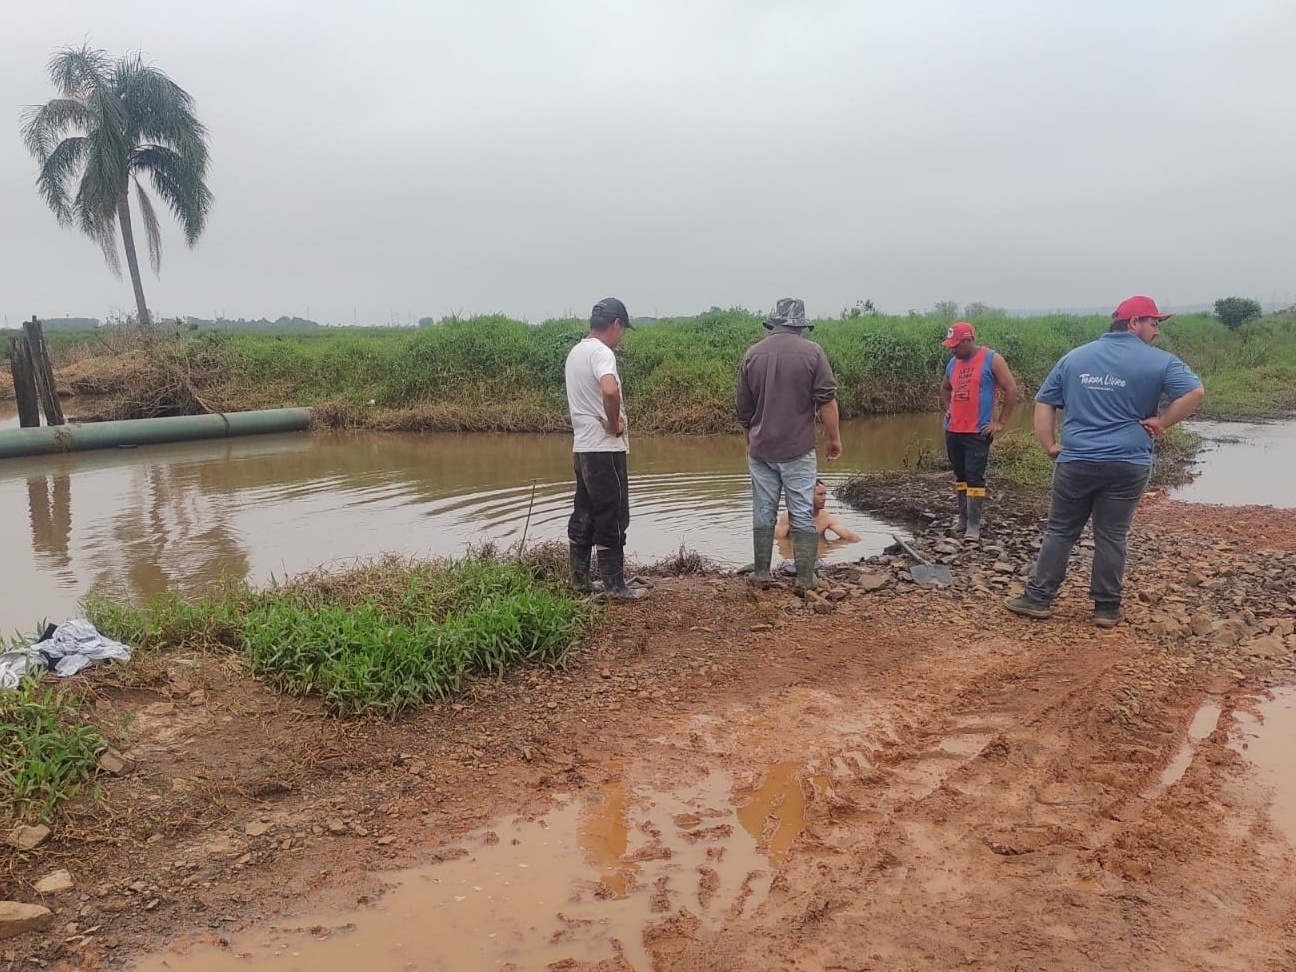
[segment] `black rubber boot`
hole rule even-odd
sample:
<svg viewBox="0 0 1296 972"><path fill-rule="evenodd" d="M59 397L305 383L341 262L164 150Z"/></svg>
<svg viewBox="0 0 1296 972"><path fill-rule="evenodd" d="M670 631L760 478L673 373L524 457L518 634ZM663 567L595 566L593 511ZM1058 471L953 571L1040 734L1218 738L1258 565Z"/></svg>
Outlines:
<svg viewBox="0 0 1296 972"><path fill-rule="evenodd" d="M595 590L590 577L592 547L573 544L569 544L569 578L572 589L580 593L588 594Z"/></svg>
<svg viewBox="0 0 1296 972"><path fill-rule="evenodd" d="M815 531L793 531L792 536L796 569L796 588L800 590L812 590L818 587L814 569L819 547L819 534Z"/></svg>
<svg viewBox="0 0 1296 972"><path fill-rule="evenodd" d="M967 497L967 523L964 536L967 540L976 541L980 539L985 500L985 496Z"/></svg>
<svg viewBox="0 0 1296 972"><path fill-rule="evenodd" d="M753 538L754 558L753 571L750 577L751 583L759 585L769 585L775 581L770 571L770 566L774 544L774 527L755 526L753 530Z"/></svg>
<svg viewBox="0 0 1296 972"><path fill-rule="evenodd" d="M603 584L603 595L612 600L637 600L647 595L644 590L627 586L624 577L624 552L622 548L603 548L598 551L598 565Z"/></svg>
<svg viewBox="0 0 1296 972"><path fill-rule="evenodd" d="M958 507L958 513L954 530L958 533L962 533L966 531L968 524L968 498L965 490L960 489L957 493Z"/></svg>

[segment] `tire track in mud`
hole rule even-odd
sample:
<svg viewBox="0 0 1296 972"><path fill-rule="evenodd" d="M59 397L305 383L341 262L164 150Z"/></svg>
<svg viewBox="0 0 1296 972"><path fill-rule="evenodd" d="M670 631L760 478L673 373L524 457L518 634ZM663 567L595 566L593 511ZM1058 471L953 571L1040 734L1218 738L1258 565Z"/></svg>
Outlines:
<svg viewBox="0 0 1296 972"><path fill-rule="evenodd" d="M1138 743L1112 717L1120 709L1121 667L1138 647L1130 637L1082 634L1071 643L1034 641L1015 633L952 649L902 657L906 665L886 671L898 645L862 661L830 650L815 677L833 686L839 708L867 703L890 713L884 738L839 735L838 750L806 761L803 782L831 767L830 786L806 785L806 831L772 883L760 914L699 940L657 967L718 969L755 967L891 968L1000 967L1095 968L1259 968L1279 960L1285 946L1268 947L1238 937L1242 914L1223 930L1206 915L1171 916L1184 905L1166 894L1132 887L1127 873L1106 870L1103 852L1140 822L1138 795L1167 760L1176 723L1192 707L1191 692L1162 691L1158 719L1142 728ZM731 744L727 758L750 763L753 753ZM860 947L867 952L842 965L841 953ZM1216 928L1211 939L1191 933L1194 926Z"/></svg>

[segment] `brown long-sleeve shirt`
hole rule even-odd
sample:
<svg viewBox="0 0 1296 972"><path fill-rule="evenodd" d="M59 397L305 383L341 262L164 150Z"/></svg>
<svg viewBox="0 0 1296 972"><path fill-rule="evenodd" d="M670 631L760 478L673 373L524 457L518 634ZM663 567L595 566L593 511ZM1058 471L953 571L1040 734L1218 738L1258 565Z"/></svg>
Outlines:
<svg viewBox="0 0 1296 972"><path fill-rule="evenodd" d="M737 414L741 425L750 432L749 457L761 462L783 462L798 458L815 449L815 418L818 407L836 400L836 380L822 346L803 337L795 328L777 327L769 335L748 350L740 366L736 397Z"/></svg>

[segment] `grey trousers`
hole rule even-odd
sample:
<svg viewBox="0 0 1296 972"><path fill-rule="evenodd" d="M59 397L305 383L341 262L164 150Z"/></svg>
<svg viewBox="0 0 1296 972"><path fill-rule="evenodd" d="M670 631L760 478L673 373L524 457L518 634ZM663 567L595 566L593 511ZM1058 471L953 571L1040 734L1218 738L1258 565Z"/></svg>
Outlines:
<svg viewBox="0 0 1296 972"><path fill-rule="evenodd" d="M1028 598L1048 604L1052 603L1065 576L1071 553L1086 522L1093 518L1094 550L1090 594L1095 604L1118 604L1122 601L1124 575L1127 556L1129 527L1150 475L1150 467L1124 462L1073 462L1057 463L1054 470L1050 511L1041 549L1026 591Z"/></svg>

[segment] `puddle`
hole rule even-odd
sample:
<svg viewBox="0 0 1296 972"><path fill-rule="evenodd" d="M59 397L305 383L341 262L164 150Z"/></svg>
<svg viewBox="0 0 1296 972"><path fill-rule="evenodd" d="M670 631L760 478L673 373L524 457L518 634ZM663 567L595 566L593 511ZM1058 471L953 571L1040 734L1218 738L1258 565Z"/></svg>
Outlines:
<svg viewBox="0 0 1296 972"><path fill-rule="evenodd" d="M617 777L587 799L572 799L540 819L500 822L465 839L440 863L378 876L391 889L375 902L343 914L306 916L287 925L265 927L234 938L224 950L205 945L148 958L136 971L231 972L250 968L267 972L372 972L430 970L532 970L569 962L609 962L643 972L653 968L644 940L645 929L685 907L707 926L747 913L763 902L773 875L771 865L785 856L806 824L806 796L802 788L803 765L787 761L773 766L756 787L735 789L728 778L714 773L694 787L666 794L634 790ZM825 779L814 779L811 786L827 787Z"/></svg>
<svg viewBox="0 0 1296 972"><path fill-rule="evenodd" d="M1197 746L1217 729L1222 710L1219 704L1213 701L1207 701L1199 707L1189 727L1187 737L1175 756L1162 771L1157 784L1142 795L1146 799L1153 799L1163 793L1181 779L1190 765Z"/></svg>
<svg viewBox="0 0 1296 972"><path fill-rule="evenodd" d="M806 825L806 800L800 776L803 765L795 762L781 762L773 767L759 788L735 791L734 802L738 803L737 816L743 828L767 853L771 864L777 865L787 853ZM817 776L810 782L821 794L830 791L826 777Z"/></svg>
<svg viewBox="0 0 1296 972"><path fill-rule="evenodd" d="M1266 424L1194 421L1189 427L1204 438L1202 461L1197 465L1193 481L1175 490L1175 498L1190 502L1235 505L1271 505L1279 507L1293 507L1293 495L1289 485L1296 466L1296 421L1288 420Z"/></svg>
<svg viewBox="0 0 1296 972"><path fill-rule="evenodd" d="M1273 789L1273 801L1271 811L1273 821L1291 844L1296 845L1296 772L1296 702L1296 690L1290 689L1276 693L1273 701L1258 706L1259 717L1239 711L1235 714L1241 737L1233 742L1239 752L1255 765L1265 782Z"/></svg>

